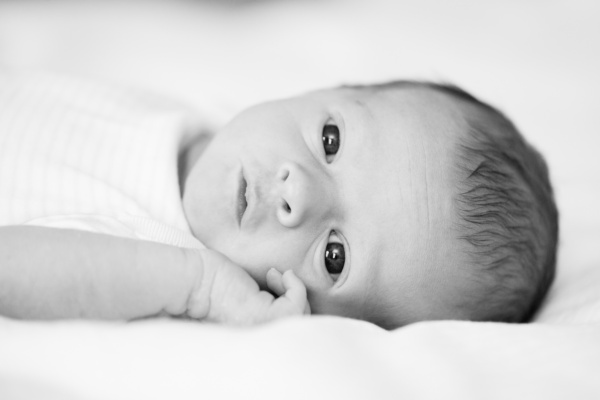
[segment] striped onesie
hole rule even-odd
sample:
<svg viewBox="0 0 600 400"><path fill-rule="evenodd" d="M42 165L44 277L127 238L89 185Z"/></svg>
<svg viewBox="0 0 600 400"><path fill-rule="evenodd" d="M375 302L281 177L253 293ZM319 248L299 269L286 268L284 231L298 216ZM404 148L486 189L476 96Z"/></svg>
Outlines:
<svg viewBox="0 0 600 400"><path fill-rule="evenodd" d="M167 99L122 87L108 86L79 79L45 73L1 73L0 78L0 225L31 225L61 228L69 228L153 241L182 247L203 248L202 244L193 237L187 223L181 202L178 174L178 156L182 148L195 132L200 132L200 123L191 110Z"/></svg>

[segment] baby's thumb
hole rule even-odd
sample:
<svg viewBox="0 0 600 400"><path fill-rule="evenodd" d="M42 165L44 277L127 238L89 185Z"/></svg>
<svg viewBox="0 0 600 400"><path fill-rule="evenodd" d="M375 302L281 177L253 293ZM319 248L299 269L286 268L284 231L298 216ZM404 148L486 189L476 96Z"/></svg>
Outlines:
<svg viewBox="0 0 600 400"><path fill-rule="evenodd" d="M285 294L286 290L285 286L284 286L282 274L277 270L275 268L271 268L267 273L266 278L267 287L274 293L278 296L281 296Z"/></svg>
<svg viewBox="0 0 600 400"><path fill-rule="evenodd" d="M307 291L305 286L303 282L296 276L292 270L288 270L283 274L282 278L282 282L286 290L285 297L290 300L293 304L297 305L303 314L310 314L310 309L309 304L307 298Z"/></svg>

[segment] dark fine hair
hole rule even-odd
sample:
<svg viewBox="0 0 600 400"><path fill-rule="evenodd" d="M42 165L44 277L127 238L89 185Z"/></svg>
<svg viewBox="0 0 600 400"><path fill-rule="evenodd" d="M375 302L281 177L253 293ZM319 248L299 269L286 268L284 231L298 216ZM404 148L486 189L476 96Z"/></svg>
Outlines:
<svg viewBox="0 0 600 400"><path fill-rule="evenodd" d="M479 288L462 306L471 311L472 320L515 322L525 322L531 319L544 298L553 280L555 273L558 233L558 212L555 204L547 166L542 156L527 142L508 118L495 108L481 101L454 85L417 81L395 81L368 87L375 89L424 88L442 93L462 103L468 131L457 140L456 154L459 190L455 202L458 216L457 229L459 238L467 251L474 280Z"/></svg>
<svg viewBox="0 0 600 400"><path fill-rule="evenodd" d="M483 300L483 319L508 322L525 322L531 319L543 300L553 280L555 273L558 236L558 213L555 203L547 166L543 158L523 137L511 121L498 110L455 87L448 87L448 91L474 107L474 111L466 113L469 130L464 141L458 145L458 166L462 173L461 192L457 200L460 218L461 237L468 245L472 261L491 274L492 278L485 286L486 290Z"/></svg>

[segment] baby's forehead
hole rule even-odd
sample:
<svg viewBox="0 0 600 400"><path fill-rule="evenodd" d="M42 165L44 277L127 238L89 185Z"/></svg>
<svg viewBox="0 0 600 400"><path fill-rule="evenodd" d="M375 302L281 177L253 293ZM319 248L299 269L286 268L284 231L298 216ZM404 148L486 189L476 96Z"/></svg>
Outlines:
<svg viewBox="0 0 600 400"><path fill-rule="evenodd" d="M456 190L454 170L456 142L466 127L463 111L455 98L431 88L411 85L397 87L379 88L340 89L351 91L347 95L364 103L381 131L373 134L381 134L382 145L378 147L378 168L372 172L390 175L390 185L382 185L380 189L394 196L394 200L381 209L375 207L371 212L379 222L376 228L388 244L381 247L379 261L372 266L375 277L368 285L368 297L364 303L363 318L386 326L390 320L410 322L452 315L457 317L460 310L452 305L460 303L455 297L461 290L450 290L470 280L464 271L456 271L454 260L462 256L453 247L457 238L453 228L457 218L453 200ZM392 185L401 187L396 190Z"/></svg>

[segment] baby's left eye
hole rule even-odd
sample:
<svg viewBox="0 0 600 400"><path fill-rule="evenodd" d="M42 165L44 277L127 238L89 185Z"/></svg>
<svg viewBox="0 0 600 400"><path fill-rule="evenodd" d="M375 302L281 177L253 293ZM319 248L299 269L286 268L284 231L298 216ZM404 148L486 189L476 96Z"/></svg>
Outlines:
<svg viewBox="0 0 600 400"><path fill-rule="evenodd" d="M339 129L337 125L331 124L327 124L323 126L322 136L323 146L325 151L326 157L327 162L331 162L338 151L341 143Z"/></svg>

